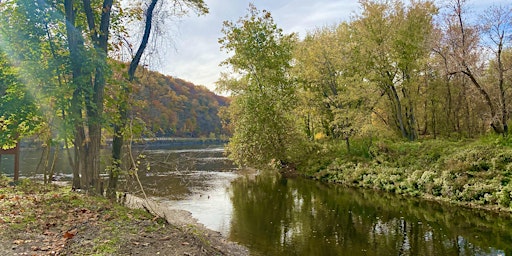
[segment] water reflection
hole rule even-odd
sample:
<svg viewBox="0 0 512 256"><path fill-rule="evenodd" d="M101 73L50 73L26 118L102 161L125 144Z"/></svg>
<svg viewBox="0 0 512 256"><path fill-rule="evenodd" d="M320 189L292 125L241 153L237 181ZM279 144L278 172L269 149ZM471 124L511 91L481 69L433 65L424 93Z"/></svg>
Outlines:
<svg viewBox="0 0 512 256"><path fill-rule="evenodd" d="M150 195L171 208L185 210L191 212L193 217L197 219L208 228L218 231L226 235L229 231L231 220L231 202L226 192L232 181L239 176L234 172L236 166L224 156L224 151L222 147L212 147L208 148L159 150L144 151L151 166L151 171L141 175L141 180Z"/></svg>
<svg viewBox="0 0 512 256"><path fill-rule="evenodd" d="M337 186L328 186L320 183L302 179L288 180L269 175L240 178L233 182L230 191L233 204L233 212L230 239L246 245L257 255L499 255L512 254L512 220L487 213L478 212L452 207L445 207L440 204L403 198L371 191L357 191Z"/></svg>
<svg viewBox="0 0 512 256"><path fill-rule="evenodd" d="M419 200L378 193L374 191L348 189L340 186L332 186L309 180L297 179L287 180L268 174L238 176L239 171L225 158L221 147L147 150L142 152L146 157L141 164L150 163L150 171L141 171L139 175L148 194L161 200L171 207L190 211L195 218L208 227L221 232L233 240L249 247L254 255L512 255L512 221L507 217ZM22 152L22 175L31 176L41 154L35 151ZM69 173L69 165L65 159L58 160L62 167L56 168L57 172ZM105 158L109 157L109 152L105 150ZM6 159L1 165L10 163Z"/></svg>
<svg viewBox="0 0 512 256"><path fill-rule="evenodd" d="M141 163L142 166L150 166L149 170L141 171L139 175L146 190L150 196L174 200L186 200L204 194L211 190L218 189L220 183L224 180L228 182L234 178L233 172L235 167L224 155L224 149L218 146L208 147L200 148L170 149L148 150L140 152L146 156Z"/></svg>

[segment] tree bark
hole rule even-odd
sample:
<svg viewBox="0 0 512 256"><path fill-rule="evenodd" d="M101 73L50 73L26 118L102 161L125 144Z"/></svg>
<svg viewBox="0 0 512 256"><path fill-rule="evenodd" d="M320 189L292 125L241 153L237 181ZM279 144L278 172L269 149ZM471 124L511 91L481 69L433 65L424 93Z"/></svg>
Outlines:
<svg viewBox="0 0 512 256"><path fill-rule="evenodd" d="M503 65L502 59L503 43L503 34L500 35L500 40L498 46L497 58L498 66L498 76L500 96L501 110L501 120L503 127L503 133L505 136L508 135L508 111L506 101L506 97L504 85L504 77L505 69Z"/></svg>
<svg viewBox="0 0 512 256"><path fill-rule="evenodd" d="M97 53L100 57L100 62L103 65L95 68L94 79L91 79L92 95L87 95L86 100L86 104L88 120L89 138L86 149L88 155L86 172L90 178L87 182L87 186L94 188L95 193L102 194L102 182L100 176L100 164L101 130L103 119L103 109L104 89L106 81L105 76L105 68L107 60L109 31L111 12L113 0L103 0L102 11L100 21L99 32L96 28L94 11L92 10L90 0L83 0L83 7L92 40Z"/></svg>
<svg viewBox="0 0 512 256"><path fill-rule="evenodd" d="M75 165L73 171L73 188L78 189L86 184L82 181L87 179L87 173L84 173L85 159L84 143L85 139L85 130L83 124L82 109L81 105L83 100L82 69L81 67L83 58L80 52L79 48L84 46L80 31L75 27L76 15L73 7L74 1L72 0L65 0L64 4L65 8L66 24L66 29L68 40L68 46L70 53L70 60L72 72L72 82L75 88L72 96L70 109L74 130Z"/></svg>
<svg viewBox="0 0 512 256"><path fill-rule="evenodd" d="M114 125L114 134L112 150L112 162L113 168L110 169L109 174L109 182L107 192L107 196L112 199L115 198L120 170L121 170L122 156L122 149L124 142L124 137L123 130L125 129L128 117L128 97L130 93L130 84L134 79L136 70L140 62L142 55L146 48L148 43L152 27L153 13L158 0L152 0L146 12L145 28L143 37L140 45L130 64L128 72L129 82L128 84L123 84L121 99L118 110L120 115L120 122Z"/></svg>

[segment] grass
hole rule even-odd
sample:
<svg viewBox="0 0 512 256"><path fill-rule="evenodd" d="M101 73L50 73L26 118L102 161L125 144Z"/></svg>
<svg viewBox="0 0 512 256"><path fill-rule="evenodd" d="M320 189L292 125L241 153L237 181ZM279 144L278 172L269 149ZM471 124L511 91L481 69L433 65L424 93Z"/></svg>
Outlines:
<svg viewBox="0 0 512 256"><path fill-rule="evenodd" d="M155 222L152 215L143 210L132 210L101 197L94 197L72 192L70 188L51 185L43 185L27 179L21 180L18 186L12 187L8 178L0 176L0 223L2 227L0 233L3 239L10 239L22 245L38 242L38 245L32 245L32 248L50 248L54 251L59 252L65 243L78 233L82 233L86 236L80 239L90 241L91 246L83 248L78 246L72 254L87 255L106 255L114 253L119 249L122 239L128 233L139 235L140 231L144 228L151 232L157 232L162 226L159 222ZM148 222L141 227L138 223ZM37 238L43 234L45 238Z"/></svg>

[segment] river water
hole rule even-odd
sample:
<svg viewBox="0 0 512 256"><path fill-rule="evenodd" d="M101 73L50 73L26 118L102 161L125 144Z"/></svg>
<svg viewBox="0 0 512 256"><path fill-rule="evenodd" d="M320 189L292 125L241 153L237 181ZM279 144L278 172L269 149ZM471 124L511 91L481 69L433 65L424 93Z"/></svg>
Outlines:
<svg viewBox="0 0 512 256"><path fill-rule="evenodd" d="M509 216L468 209L422 200L407 198L375 191L346 188L338 185L330 185L305 179L283 179L272 173L239 170L224 156L222 147L191 148L147 150L142 152L146 157L141 164L150 163L150 170L141 171L140 176L146 191L149 195L172 208L190 211L193 217L210 229L219 231L229 239L248 247L253 255L512 255L512 220ZM30 171L37 163L38 157L37 152L22 152L21 175L30 176L36 175ZM57 168L64 178L68 177L69 168L64 160ZM8 173L9 159L3 159L1 171Z"/></svg>

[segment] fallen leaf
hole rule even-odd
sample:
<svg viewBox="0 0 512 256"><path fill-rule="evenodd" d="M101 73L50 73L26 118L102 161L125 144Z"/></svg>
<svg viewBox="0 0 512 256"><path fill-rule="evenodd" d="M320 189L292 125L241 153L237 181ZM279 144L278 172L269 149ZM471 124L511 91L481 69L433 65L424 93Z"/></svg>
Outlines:
<svg viewBox="0 0 512 256"><path fill-rule="evenodd" d="M39 249L42 251L48 251L52 249L52 247L50 246L46 246Z"/></svg>
<svg viewBox="0 0 512 256"><path fill-rule="evenodd" d="M66 231L63 236L65 237L63 238L70 239L72 238L76 235L72 233L71 233L67 231Z"/></svg>
<svg viewBox="0 0 512 256"><path fill-rule="evenodd" d="M113 219L111 215L109 214L105 214L103 217L103 218L105 221L109 221L109 220Z"/></svg>
<svg viewBox="0 0 512 256"><path fill-rule="evenodd" d="M24 243L24 240L15 240L14 239L13 244L19 245Z"/></svg>
<svg viewBox="0 0 512 256"><path fill-rule="evenodd" d="M51 231L47 230L46 229L43 233L43 235L50 236L56 235L55 234L55 233Z"/></svg>
<svg viewBox="0 0 512 256"><path fill-rule="evenodd" d="M182 245L189 245L191 244L187 242L183 242Z"/></svg>

